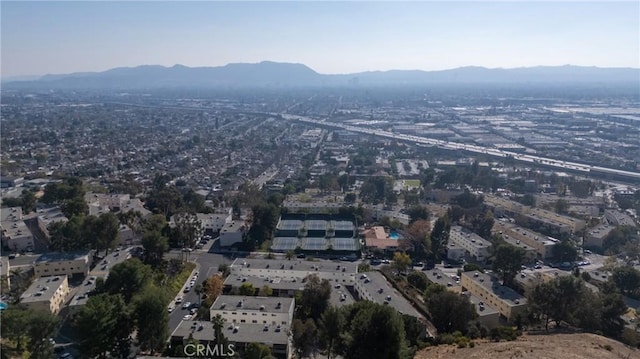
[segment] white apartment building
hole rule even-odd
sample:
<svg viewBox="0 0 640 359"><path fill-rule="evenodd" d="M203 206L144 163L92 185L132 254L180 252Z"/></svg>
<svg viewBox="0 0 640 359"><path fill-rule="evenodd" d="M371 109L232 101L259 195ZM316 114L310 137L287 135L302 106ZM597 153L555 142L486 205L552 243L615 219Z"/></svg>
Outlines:
<svg viewBox="0 0 640 359"><path fill-rule="evenodd" d="M326 279L335 284L354 285L357 271L357 263L353 262L316 262L296 259L294 260L278 260L243 258L238 258L231 264L230 268L231 274L259 277L262 278L277 278L302 280L308 276L315 274L321 279Z"/></svg>
<svg viewBox="0 0 640 359"><path fill-rule="evenodd" d="M219 315L228 322L235 323L242 323L276 325L284 325L288 326L292 323L295 304L294 298L275 297L237 296L229 295L220 295L210 308L210 317L213 318Z"/></svg>
<svg viewBox="0 0 640 359"><path fill-rule="evenodd" d="M450 232L449 243L462 248L472 257L479 262L483 262L489 257L489 248L491 247L491 243L474 233L465 230L459 226L452 226Z"/></svg>
<svg viewBox="0 0 640 359"><path fill-rule="evenodd" d="M34 238L31 232L24 222L23 215L21 207L0 208L0 224L2 245L10 251L16 252L34 249Z"/></svg>

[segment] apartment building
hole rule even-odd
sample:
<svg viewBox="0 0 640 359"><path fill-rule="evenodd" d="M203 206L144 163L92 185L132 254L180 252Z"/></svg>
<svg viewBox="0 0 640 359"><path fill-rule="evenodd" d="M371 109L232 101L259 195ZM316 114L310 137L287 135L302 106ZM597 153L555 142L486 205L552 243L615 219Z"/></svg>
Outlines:
<svg viewBox="0 0 640 359"><path fill-rule="evenodd" d="M240 220L236 221L232 221L224 225L220 230L219 242L221 247L229 247L242 242L245 233L246 227L244 222Z"/></svg>
<svg viewBox="0 0 640 359"><path fill-rule="evenodd" d="M227 345L219 346L216 341L216 329L211 322L205 321L181 321L170 337L170 343L174 346L184 346L192 339L201 344L209 345L210 350L216 350L218 355L232 357L234 353L237 357L244 357L248 345L252 343L261 343L269 347L273 356L279 359L289 359L292 357L289 334L291 326L279 324L274 325L264 324L238 323L226 322L222 328L222 334L227 341Z"/></svg>
<svg viewBox="0 0 640 359"><path fill-rule="evenodd" d="M34 237L24 221L23 215L21 207L0 208L0 225L2 246L10 251L15 252L30 250L34 250Z"/></svg>
<svg viewBox="0 0 640 359"><path fill-rule="evenodd" d="M394 289L380 272L376 271L360 274L354 285L354 289L360 299L374 302L379 304L388 305L392 307L400 313L412 316L420 319L424 318L403 296Z"/></svg>
<svg viewBox="0 0 640 359"><path fill-rule="evenodd" d="M297 292L301 292L304 288L304 284L302 279L292 278L270 277L261 277L236 274L232 273L224 280L223 294L235 294L239 293L240 288L243 284L248 283L252 285L258 291L267 285L272 291L271 297L286 297L293 298Z"/></svg>
<svg viewBox="0 0 640 359"><path fill-rule="evenodd" d="M607 236L615 227L610 225L603 224L589 230L586 234L584 238L583 247L588 248L603 248L604 241Z"/></svg>
<svg viewBox="0 0 640 359"><path fill-rule="evenodd" d="M77 252L51 252L43 254L37 258L34 265L35 277L41 277L65 275L72 277L85 277L89 272L93 259L93 251L79 251Z"/></svg>
<svg viewBox="0 0 640 359"><path fill-rule="evenodd" d="M479 298L485 306L489 306L495 309L504 317L509 320L513 320L518 313L524 315L527 305L527 299L510 288L502 285L497 278L491 276L485 273L471 271L462 273L461 278L461 284L464 290Z"/></svg>
<svg viewBox="0 0 640 359"><path fill-rule="evenodd" d="M220 295L210 308L210 317L213 318L219 315L228 322L235 323L245 323L267 325L284 325L289 326L293 320L294 306L295 301L293 298L275 297L244 296Z"/></svg>
<svg viewBox="0 0 640 359"><path fill-rule="evenodd" d="M32 285L20 296L20 304L28 309L41 310L45 310L55 315L58 314L69 292L68 280L66 275L58 276L36 278Z"/></svg>
<svg viewBox="0 0 640 359"><path fill-rule="evenodd" d="M459 226L452 226L450 231L449 242L464 249L469 255L479 262L483 262L488 258L491 245L491 243L474 233L468 231Z"/></svg>
<svg viewBox="0 0 640 359"><path fill-rule="evenodd" d="M553 248L558 241L557 239L533 231L516 225L503 223L498 221L493 227L492 232L514 239L534 249L540 258L546 259L553 256Z"/></svg>
<svg viewBox="0 0 640 359"><path fill-rule="evenodd" d="M232 222L232 208L221 208L215 210L214 213L197 213L196 215L198 219L201 223L206 235L214 235L218 234L225 225Z"/></svg>
<svg viewBox="0 0 640 359"><path fill-rule="evenodd" d="M316 274L320 279L326 279L335 284L352 285L354 284L357 271L357 263L353 262L317 262L302 260L278 260L243 258L238 258L231 264L230 268L231 274L263 278L280 278L283 280L295 279L300 281L310 275Z"/></svg>

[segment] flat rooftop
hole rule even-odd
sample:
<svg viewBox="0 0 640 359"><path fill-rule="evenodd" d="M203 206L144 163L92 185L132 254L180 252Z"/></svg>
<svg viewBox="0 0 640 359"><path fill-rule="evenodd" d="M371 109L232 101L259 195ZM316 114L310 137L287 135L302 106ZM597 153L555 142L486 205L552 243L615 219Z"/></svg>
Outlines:
<svg viewBox="0 0 640 359"><path fill-rule="evenodd" d="M495 295L509 305L513 306L526 304L527 300L526 298L508 287L502 285L498 279L488 274L475 271L463 272L461 277L465 277L478 284L494 294Z"/></svg>
<svg viewBox="0 0 640 359"><path fill-rule="evenodd" d="M53 276L49 277L36 278L29 288L21 295L20 302L23 303L28 303L46 301L50 300L54 294L60 287L66 278L66 276Z"/></svg>
<svg viewBox="0 0 640 359"><path fill-rule="evenodd" d="M467 292L466 293L466 294L470 301L474 306L479 317L494 315L498 314L498 311L492 307L484 303L482 299L471 294ZM482 305L479 304L482 303Z"/></svg>
<svg viewBox="0 0 640 359"><path fill-rule="evenodd" d="M233 287L238 287L245 283L250 283L256 288L261 288L266 285L273 289L284 290L300 290L304 289L304 284L301 279L297 279L289 277L271 276L261 277L231 273L224 281L225 286L229 285Z"/></svg>
<svg viewBox="0 0 640 359"><path fill-rule="evenodd" d="M309 272L308 274L315 272L328 272L337 273L341 272L350 273L357 273L357 263L346 261L311 261L303 259L291 259L293 260L279 259L237 258L231 265L231 271L237 270L241 273L243 269L260 269L279 270L300 271Z"/></svg>
<svg viewBox="0 0 640 359"><path fill-rule="evenodd" d="M357 281L366 289L376 303L381 304L386 302L400 313L410 315L419 318L423 317L401 294L397 292L380 272L372 271L363 274L357 277ZM365 275L369 280L368 284L363 277ZM392 300L386 300L389 295Z"/></svg>
<svg viewBox="0 0 640 359"><path fill-rule="evenodd" d="M231 342L247 343L258 342L265 344L288 344L288 339L289 327L285 325L270 325L247 323L231 323L227 322L223 328L223 335ZM178 326L171 335L172 338L187 338L191 336L198 341L213 341L215 338L215 332L212 321L181 321Z"/></svg>
<svg viewBox="0 0 640 359"><path fill-rule="evenodd" d="M83 282L80 286L75 287L76 292L69 304L69 306L81 306L86 304L89 298L89 293L93 291L95 287L96 276L88 276Z"/></svg>
<svg viewBox="0 0 640 359"><path fill-rule="evenodd" d="M454 278L452 278L456 275L448 275L439 269L438 268L426 271L423 272L431 282L442 285L446 287L450 290L454 288L461 288L460 282Z"/></svg>
<svg viewBox="0 0 640 359"><path fill-rule="evenodd" d="M279 297L233 296L235 295L220 295L213 304L210 309L215 310L246 311L262 311L272 313L288 313L289 309L294 300L293 298Z"/></svg>
<svg viewBox="0 0 640 359"><path fill-rule="evenodd" d="M85 260L89 260L89 254L92 252L88 250L87 251L65 252L51 252L45 253L36 259L36 264L42 262L59 262L66 261Z"/></svg>

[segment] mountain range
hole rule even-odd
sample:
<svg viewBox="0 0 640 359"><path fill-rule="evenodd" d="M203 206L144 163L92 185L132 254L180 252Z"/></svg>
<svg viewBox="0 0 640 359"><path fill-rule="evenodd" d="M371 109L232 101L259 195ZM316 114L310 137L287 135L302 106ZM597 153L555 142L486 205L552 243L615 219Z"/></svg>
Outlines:
<svg viewBox="0 0 640 359"><path fill-rule="evenodd" d="M640 68L607 68L572 66L545 66L504 69L500 68L466 67L438 71L404 70L376 71L337 75L321 74L302 64L265 61L258 63L235 63L217 67L188 67L181 65L169 67L154 65L115 68L102 72L87 72L58 75L46 75L36 79L30 78L3 81L3 88L53 88L66 89L97 88L130 89L192 87L300 87L323 86L416 85L443 84L581 84L591 83L600 84L640 84Z"/></svg>

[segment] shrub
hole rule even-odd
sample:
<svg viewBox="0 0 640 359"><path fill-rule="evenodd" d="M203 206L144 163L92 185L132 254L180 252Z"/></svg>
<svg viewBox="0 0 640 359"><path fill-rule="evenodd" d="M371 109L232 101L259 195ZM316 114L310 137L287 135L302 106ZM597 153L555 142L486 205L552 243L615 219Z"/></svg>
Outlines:
<svg viewBox="0 0 640 359"><path fill-rule="evenodd" d="M516 340L518 335L518 331L512 327L504 326L493 328L490 331L490 336L492 340L497 342L503 340L511 341Z"/></svg>
<svg viewBox="0 0 640 359"><path fill-rule="evenodd" d="M463 336L456 338L456 343L458 348L464 348L468 346L469 340L467 337Z"/></svg>
<svg viewBox="0 0 640 359"><path fill-rule="evenodd" d="M443 334L438 337L438 342L439 344L443 344L450 345L456 342L456 338L453 335L449 334Z"/></svg>
<svg viewBox="0 0 640 359"><path fill-rule="evenodd" d="M604 350L605 349L608 351L612 351L613 349L613 347L611 345L607 344L604 346Z"/></svg>
<svg viewBox="0 0 640 359"><path fill-rule="evenodd" d="M469 346L470 348L474 348L475 346L475 342L471 341L470 340Z"/></svg>

